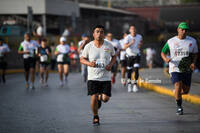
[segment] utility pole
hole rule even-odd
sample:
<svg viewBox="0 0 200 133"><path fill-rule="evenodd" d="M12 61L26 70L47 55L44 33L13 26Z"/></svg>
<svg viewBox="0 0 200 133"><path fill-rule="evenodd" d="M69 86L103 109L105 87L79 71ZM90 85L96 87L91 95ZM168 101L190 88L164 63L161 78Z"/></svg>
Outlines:
<svg viewBox="0 0 200 133"><path fill-rule="evenodd" d="M111 8L111 0L108 0L107 5L108 8Z"/></svg>
<svg viewBox="0 0 200 133"><path fill-rule="evenodd" d="M33 15L33 11L31 6L28 6L27 9L28 10L27 13L27 31L30 35L32 32L32 27Z"/></svg>

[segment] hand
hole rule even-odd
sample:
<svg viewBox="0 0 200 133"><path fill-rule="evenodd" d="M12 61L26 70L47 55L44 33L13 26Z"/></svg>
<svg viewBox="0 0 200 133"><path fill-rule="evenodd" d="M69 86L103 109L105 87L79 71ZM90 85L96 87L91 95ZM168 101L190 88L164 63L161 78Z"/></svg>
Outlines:
<svg viewBox="0 0 200 133"><path fill-rule="evenodd" d="M25 49L24 54L29 54L30 53L27 49L26 51Z"/></svg>
<svg viewBox="0 0 200 133"><path fill-rule="evenodd" d="M190 66L190 68L194 71L196 67L194 63L193 62Z"/></svg>
<svg viewBox="0 0 200 133"><path fill-rule="evenodd" d="M91 62L90 62L89 66L91 67L95 67L96 65L96 60L95 60Z"/></svg>
<svg viewBox="0 0 200 133"><path fill-rule="evenodd" d="M111 71L112 66L110 64L105 67L105 68L107 71Z"/></svg>
<svg viewBox="0 0 200 133"><path fill-rule="evenodd" d="M170 58L166 58L165 61L167 63L168 63L172 60Z"/></svg>

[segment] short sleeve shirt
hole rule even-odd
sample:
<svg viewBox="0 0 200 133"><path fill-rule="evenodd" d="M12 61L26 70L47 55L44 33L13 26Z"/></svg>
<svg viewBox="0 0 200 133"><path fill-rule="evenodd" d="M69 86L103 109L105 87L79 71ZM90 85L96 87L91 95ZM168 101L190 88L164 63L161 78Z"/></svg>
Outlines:
<svg viewBox="0 0 200 133"><path fill-rule="evenodd" d="M198 49L197 45L194 40L188 39L187 37L184 39L180 39L176 36L172 38L167 41L167 42L162 49L162 52L166 54L167 54L168 51L170 53L171 61L169 63L169 73L176 72L181 72L180 67L181 69L180 62L183 62L185 57L189 57L191 53L198 53ZM187 65L186 67L188 67ZM186 65L186 62L185 63Z"/></svg>
<svg viewBox="0 0 200 133"><path fill-rule="evenodd" d="M93 41L92 41L86 45L83 51L82 56L82 57L87 58L90 62L95 61L96 61L96 67L92 67L88 66L88 80L105 81L110 81L111 79L111 72L106 70L105 68L110 62L112 58L115 54L115 52L114 48L112 44L105 40L101 48L97 48L94 43Z"/></svg>
<svg viewBox="0 0 200 133"><path fill-rule="evenodd" d="M124 42L126 44L130 43L132 40L135 40L134 44L127 48L126 50L126 54L130 56L135 56L139 54L140 54L139 44L140 44L142 40L142 36L140 34L136 34L136 36L134 37L130 34L126 36Z"/></svg>
<svg viewBox="0 0 200 133"><path fill-rule="evenodd" d="M28 49L29 53L27 54L23 54L23 58L26 59L30 57L35 57L35 51L37 50L38 46L37 42L33 40L29 41L29 42L25 40L19 45L21 46L17 49L20 51L27 51Z"/></svg>

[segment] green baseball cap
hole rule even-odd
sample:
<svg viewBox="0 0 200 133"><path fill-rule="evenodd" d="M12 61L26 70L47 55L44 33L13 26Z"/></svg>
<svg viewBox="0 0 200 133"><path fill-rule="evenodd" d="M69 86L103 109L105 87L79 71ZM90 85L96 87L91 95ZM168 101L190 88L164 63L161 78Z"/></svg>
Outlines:
<svg viewBox="0 0 200 133"><path fill-rule="evenodd" d="M189 27L187 23L185 22L181 22L178 26L178 28L183 29L189 29Z"/></svg>

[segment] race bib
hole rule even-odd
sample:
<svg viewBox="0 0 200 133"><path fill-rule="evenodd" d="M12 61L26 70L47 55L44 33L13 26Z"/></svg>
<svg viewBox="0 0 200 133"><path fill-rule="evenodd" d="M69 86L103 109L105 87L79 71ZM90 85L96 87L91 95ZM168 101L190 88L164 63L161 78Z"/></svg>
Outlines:
<svg viewBox="0 0 200 133"><path fill-rule="evenodd" d="M185 57L188 57L189 55L189 48L185 47L181 48L178 48L173 50L174 56L174 60L180 60Z"/></svg>
<svg viewBox="0 0 200 133"><path fill-rule="evenodd" d="M57 62L63 62L64 60L63 61L64 55L65 54L59 54L57 57Z"/></svg>
<svg viewBox="0 0 200 133"><path fill-rule="evenodd" d="M102 59L97 59L96 62L96 68L100 68L104 69L105 68L107 64L106 65L106 60Z"/></svg>
<svg viewBox="0 0 200 133"><path fill-rule="evenodd" d="M48 60L48 56L47 55L44 55L40 56L40 61L43 62L47 62Z"/></svg>

